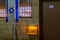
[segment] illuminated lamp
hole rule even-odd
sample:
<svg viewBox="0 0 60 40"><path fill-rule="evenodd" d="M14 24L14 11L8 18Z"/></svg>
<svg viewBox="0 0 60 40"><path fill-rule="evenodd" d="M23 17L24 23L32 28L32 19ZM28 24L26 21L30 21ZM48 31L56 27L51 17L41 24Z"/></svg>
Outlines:
<svg viewBox="0 0 60 40"><path fill-rule="evenodd" d="M37 35L38 33L38 26L36 25L29 25L28 27L27 25L26 32L28 35Z"/></svg>

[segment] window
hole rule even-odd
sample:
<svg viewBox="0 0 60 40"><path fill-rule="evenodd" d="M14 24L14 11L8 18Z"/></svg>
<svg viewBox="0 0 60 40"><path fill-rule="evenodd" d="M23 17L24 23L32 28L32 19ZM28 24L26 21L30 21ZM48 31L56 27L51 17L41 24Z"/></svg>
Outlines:
<svg viewBox="0 0 60 40"><path fill-rule="evenodd" d="M32 8L32 0L20 0L19 5L19 17L31 17L32 11L31 12Z"/></svg>
<svg viewBox="0 0 60 40"><path fill-rule="evenodd" d="M0 0L0 17L6 17L6 15L5 12L6 14L5 7L5 0Z"/></svg>
<svg viewBox="0 0 60 40"><path fill-rule="evenodd" d="M19 9L18 13L19 17L31 17L32 11L31 12L32 8L32 0L20 0L18 5L19 5L18 9L19 7L18 11ZM6 17L6 5L5 1L7 0L0 0L1 1L0 4L0 17Z"/></svg>

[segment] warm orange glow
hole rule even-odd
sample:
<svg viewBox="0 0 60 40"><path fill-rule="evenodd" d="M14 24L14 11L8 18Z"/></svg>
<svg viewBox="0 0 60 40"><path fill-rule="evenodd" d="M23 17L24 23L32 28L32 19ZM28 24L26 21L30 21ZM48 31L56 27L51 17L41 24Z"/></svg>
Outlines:
<svg viewBox="0 0 60 40"><path fill-rule="evenodd" d="M38 30L38 26L32 25L31 25L27 27L27 34L30 35L37 35Z"/></svg>

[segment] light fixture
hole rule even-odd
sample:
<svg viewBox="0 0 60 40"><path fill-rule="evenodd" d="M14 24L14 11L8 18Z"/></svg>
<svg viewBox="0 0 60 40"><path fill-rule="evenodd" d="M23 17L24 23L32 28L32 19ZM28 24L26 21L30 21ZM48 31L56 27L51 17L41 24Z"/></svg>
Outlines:
<svg viewBox="0 0 60 40"><path fill-rule="evenodd" d="M28 25L26 29L27 34L30 35L37 35L38 33L38 29L40 28L36 25Z"/></svg>

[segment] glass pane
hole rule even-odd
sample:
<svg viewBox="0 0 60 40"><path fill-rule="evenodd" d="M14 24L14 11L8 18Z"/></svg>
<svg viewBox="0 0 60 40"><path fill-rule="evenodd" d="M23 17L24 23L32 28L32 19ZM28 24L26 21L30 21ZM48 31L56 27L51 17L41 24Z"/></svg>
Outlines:
<svg viewBox="0 0 60 40"><path fill-rule="evenodd" d="M5 8L6 8L5 4L5 0L0 0L0 17L5 17L6 16L5 13L6 13Z"/></svg>
<svg viewBox="0 0 60 40"><path fill-rule="evenodd" d="M19 5L19 17L31 17L32 11L32 0L20 0Z"/></svg>

